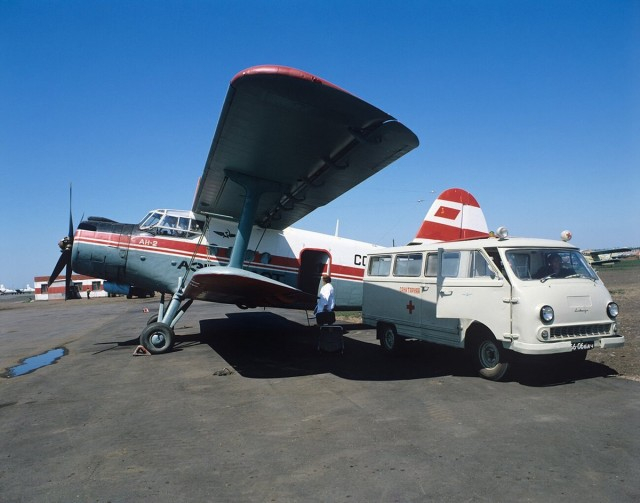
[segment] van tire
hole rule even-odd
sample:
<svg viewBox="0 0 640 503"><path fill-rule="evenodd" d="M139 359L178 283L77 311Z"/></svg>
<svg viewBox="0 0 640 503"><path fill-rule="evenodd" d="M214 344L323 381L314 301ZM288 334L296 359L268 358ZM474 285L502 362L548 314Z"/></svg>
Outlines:
<svg viewBox="0 0 640 503"><path fill-rule="evenodd" d="M383 324L377 327L377 335L384 353L397 353L403 344L404 340L402 337L397 334L396 328L392 325Z"/></svg>
<svg viewBox="0 0 640 503"><path fill-rule="evenodd" d="M472 348L473 361L480 376L489 380L498 381L504 377L509 369L510 364L507 358L507 353L493 337L485 335L476 341Z"/></svg>

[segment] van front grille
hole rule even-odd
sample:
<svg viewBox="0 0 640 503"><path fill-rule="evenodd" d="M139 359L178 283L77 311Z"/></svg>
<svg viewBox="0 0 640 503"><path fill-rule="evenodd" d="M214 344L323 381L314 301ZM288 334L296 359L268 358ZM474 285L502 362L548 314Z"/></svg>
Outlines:
<svg viewBox="0 0 640 503"><path fill-rule="evenodd" d="M584 338L598 336L604 336L611 335L611 323L605 324L581 325L554 327L551 328L551 332L550 339Z"/></svg>

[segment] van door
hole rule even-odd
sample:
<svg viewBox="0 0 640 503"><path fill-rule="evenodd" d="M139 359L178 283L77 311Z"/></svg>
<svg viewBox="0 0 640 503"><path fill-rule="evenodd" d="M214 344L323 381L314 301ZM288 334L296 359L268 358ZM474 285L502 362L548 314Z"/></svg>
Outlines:
<svg viewBox="0 0 640 503"><path fill-rule="evenodd" d="M438 250L439 259L438 288L436 314L437 318L459 318L465 328L473 321L477 321L488 327L497 339L503 340L505 334L511 333L511 321L510 284L500 275L490 259L482 250Z"/></svg>
<svg viewBox="0 0 640 503"><path fill-rule="evenodd" d="M447 318L437 317L436 309L438 301L438 293L439 289L438 280L438 271L439 255L435 252L431 252L426 255L425 275L424 280L421 286L421 299L419 309L421 320L421 338L430 341L450 345L459 346L459 332L458 328L459 322L459 318Z"/></svg>

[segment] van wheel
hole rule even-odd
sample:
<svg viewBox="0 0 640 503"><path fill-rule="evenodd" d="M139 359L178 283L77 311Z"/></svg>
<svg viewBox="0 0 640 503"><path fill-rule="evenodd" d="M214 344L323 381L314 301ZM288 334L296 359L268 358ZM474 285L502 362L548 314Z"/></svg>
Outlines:
<svg viewBox="0 0 640 503"><path fill-rule="evenodd" d="M500 345L496 340L491 337L485 336L474 346L474 356L475 364L480 375L488 380L498 381L504 377L509 368L509 364L505 350Z"/></svg>
<svg viewBox="0 0 640 503"><path fill-rule="evenodd" d="M377 328L378 333L378 337L380 341L381 347L384 351L390 353L394 353L398 352L404 340L402 337L398 336L395 327L391 325L382 325Z"/></svg>

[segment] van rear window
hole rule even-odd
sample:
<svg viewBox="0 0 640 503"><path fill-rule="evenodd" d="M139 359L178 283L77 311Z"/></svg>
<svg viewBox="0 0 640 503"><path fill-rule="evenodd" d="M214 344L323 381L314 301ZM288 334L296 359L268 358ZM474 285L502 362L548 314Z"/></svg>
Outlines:
<svg viewBox="0 0 640 503"><path fill-rule="evenodd" d="M422 266L423 256L419 253L415 253L411 254L397 254L394 269L394 276L413 277L417 277L421 275L422 271Z"/></svg>
<svg viewBox="0 0 640 503"><path fill-rule="evenodd" d="M389 276L391 270L391 266L392 258L390 255L385 255L381 256L369 256L368 275L371 276Z"/></svg>

